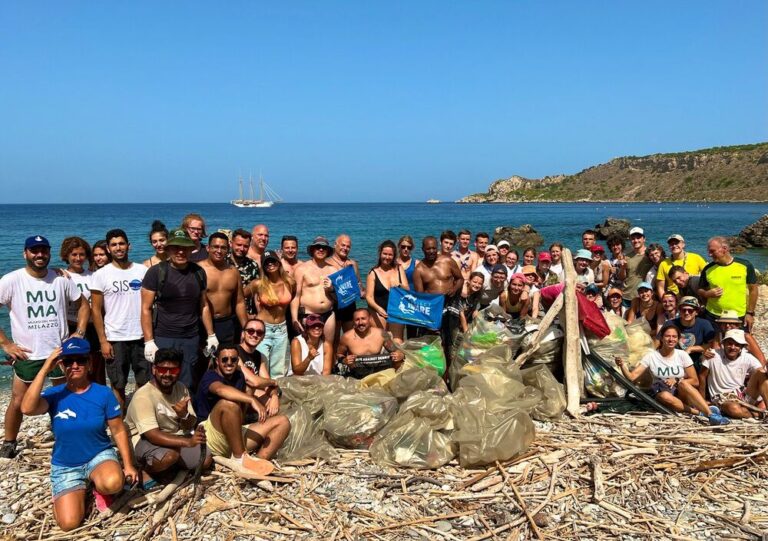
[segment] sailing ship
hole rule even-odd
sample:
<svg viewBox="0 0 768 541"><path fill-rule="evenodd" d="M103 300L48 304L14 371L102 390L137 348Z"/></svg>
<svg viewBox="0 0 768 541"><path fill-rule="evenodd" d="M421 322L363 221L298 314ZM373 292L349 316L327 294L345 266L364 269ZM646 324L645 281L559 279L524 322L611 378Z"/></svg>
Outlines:
<svg viewBox="0 0 768 541"><path fill-rule="evenodd" d="M239 176L239 199L232 200L231 204L240 208L267 208L272 207L274 203L283 201L279 195L263 181L263 178L260 174L259 181L259 199L254 199L254 187L253 178L249 176L250 199L243 198L243 178Z"/></svg>

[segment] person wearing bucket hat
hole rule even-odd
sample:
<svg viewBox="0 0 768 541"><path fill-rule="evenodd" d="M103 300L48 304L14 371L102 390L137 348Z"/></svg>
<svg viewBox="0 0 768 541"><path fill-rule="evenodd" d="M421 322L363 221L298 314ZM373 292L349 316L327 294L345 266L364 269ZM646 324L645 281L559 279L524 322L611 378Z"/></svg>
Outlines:
<svg viewBox="0 0 768 541"><path fill-rule="evenodd" d="M11 386L11 397L5 413L4 441L0 449L0 458L13 458L16 453L16 441L23 418L21 410L22 397L52 351L68 336L67 311L69 303L77 308L77 323L74 335L84 337L90 313L89 303L81 293L75 282L62 273L49 268L51 250L49 241L40 234L26 238L23 254L26 264L23 268L10 272L0 278L0 306L8 306L10 313L11 340L0 327L0 346L12 365L14 374ZM54 364L50 374L54 383L60 383L64 375Z"/></svg>
<svg viewBox="0 0 768 541"><path fill-rule="evenodd" d="M166 247L169 256L167 260L149 268L142 281L141 298L141 323L144 342L144 354L147 361L151 363L158 348L169 348L182 350L184 358L179 380L189 388L194 387L198 353L200 326L204 326L207 336L204 352L209 355L215 350L218 340L214 331L213 320L207 297L207 276L204 269L188 259L195 244L184 229L175 229L170 232Z"/></svg>
<svg viewBox="0 0 768 541"><path fill-rule="evenodd" d="M768 403L768 380L764 364L747 351L747 341L744 331L740 329L731 329L726 332L722 340L722 347L714 351L711 357L703 360L700 378L700 392L708 391L713 404L717 405L727 417L746 419L754 417L765 417L765 411L757 408L761 402Z"/></svg>
<svg viewBox="0 0 768 541"><path fill-rule="evenodd" d="M673 234L667 238L670 253L669 257L659 263L656 279L657 279L657 293L662 292L667 288L679 295L679 291L677 285L673 282L669 276L669 272L673 266L681 266L692 276L699 276L707 264L703 257L698 254L685 251L685 241L681 234Z"/></svg>
<svg viewBox="0 0 768 541"><path fill-rule="evenodd" d="M580 283L582 288L589 284L595 283L595 275L590 265L592 261L592 252L588 249L578 249L574 257L574 265L577 276L577 287Z"/></svg>
<svg viewBox="0 0 768 541"><path fill-rule="evenodd" d="M93 484L96 507L105 511L113 496L121 491L125 482L131 483L139 479L138 471L134 465L129 435L122 418L122 410L111 388L90 381L89 342L82 338L74 337L63 341L61 347L52 350L35 377L21 403L23 414L33 416L49 413L54 440L50 476L53 496L54 518L62 530L69 531L81 525L85 515L86 490L89 483ZM65 373L65 383L42 390L46 376L59 365ZM122 468L107 432L108 427L123 461Z"/></svg>
<svg viewBox="0 0 768 541"><path fill-rule="evenodd" d="M336 330L336 324L335 315L333 310L334 300L333 286L329 276L338 270L327 260L334 250L330 245L327 238L323 236L318 236L306 247L311 259L300 266L295 270L296 291L291 303L291 311L292 323L296 332L300 333L304 332L304 318L309 314L317 314L322 318L325 324L324 329L324 337L333 343Z"/></svg>

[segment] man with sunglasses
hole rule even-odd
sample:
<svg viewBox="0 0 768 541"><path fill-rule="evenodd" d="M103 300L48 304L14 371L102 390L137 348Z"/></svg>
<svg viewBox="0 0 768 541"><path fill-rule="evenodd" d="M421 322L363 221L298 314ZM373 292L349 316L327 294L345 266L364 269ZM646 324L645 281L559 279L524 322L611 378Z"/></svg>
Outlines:
<svg viewBox="0 0 768 541"><path fill-rule="evenodd" d="M339 270L327 260L334 252L326 237L319 236L306 248L311 258L295 270L296 291L291 303L291 317L296 333L304 332L303 322L305 316L312 313L320 316L325 324L324 330L326 339L333 343L336 330L335 314L333 310L334 300L333 287L329 275Z"/></svg>
<svg viewBox="0 0 768 541"><path fill-rule="evenodd" d="M152 380L134 394L127 411L125 422L129 429L136 458L142 467L151 477L169 481L179 468L195 470L201 458L201 445L207 441L203 429L194 430L198 421L191 404L189 391L179 380L183 355L181 351L167 348L159 348L155 355L155 360L152 366ZM213 460L209 451L203 462L203 468L209 468Z"/></svg>
<svg viewBox="0 0 768 541"><path fill-rule="evenodd" d="M248 390L248 385L240 364L238 350L234 344L222 344L217 349L215 367L204 374L195 397L195 410L204 427L208 447L213 455L231 458L239 463L243 469L262 475L268 475L275 467L269 460L275 455L290 431L290 422L285 415L270 415L262 402ZM256 386L268 396L277 391L275 380L259 377ZM258 415L257 423L245 424L246 416L251 411ZM250 335L249 331L253 322L251 320L246 327L245 335Z"/></svg>
<svg viewBox="0 0 768 541"><path fill-rule="evenodd" d="M667 323L664 327L673 325L680 330L679 348L687 352L693 361L698 373L701 369L702 354L713 347L716 335L713 325L707 319L697 317L700 307L699 301L694 297L688 296L682 298L678 304L680 316ZM664 328L660 330L659 337L663 332Z"/></svg>
<svg viewBox="0 0 768 541"><path fill-rule="evenodd" d="M219 342L237 342L240 338L240 332L248 317L245 304L245 299L239 273L235 267L231 265L228 259L229 245L229 238L223 232L216 232L210 235L208 245L208 258L200 263L206 275L207 290L206 295L210 311L212 315L214 332Z"/></svg>
<svg viewBox="0 0 768 541"><path fill-rule="evenodd" d="M13 340L10 340L0 327L0 345L6 357L12 364L14 373L11 390L11 398L5 413L4 426L4 441L0 449L0 458L13 458L16 453L16 440L23 418L21 411L22 398L30 384L43 366L45 359L68 337L67 308L70 302L77 308L77 329L73 335L83 338L90 313L89 303L71 279L61 271L49 269L50 255L50 243L45 237L39 235L26 238L23 254L26 263L25 267L9 273L0 279L0 306L8 306ZM64 375L58 367L54 367L49 375L54 385L62 383Z"/></svg>

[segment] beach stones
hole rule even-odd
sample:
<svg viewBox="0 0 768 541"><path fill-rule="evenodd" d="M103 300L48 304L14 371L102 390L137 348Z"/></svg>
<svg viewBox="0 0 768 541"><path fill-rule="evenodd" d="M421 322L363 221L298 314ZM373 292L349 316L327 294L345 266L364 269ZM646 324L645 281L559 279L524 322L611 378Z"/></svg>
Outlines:
<svg viewBox="0 0 768 541"><path fill-rule="evenodd" d="M742 241L748 246L765 248L768 247L768 214L761 217L758 221L742 229L737 238Z"/></svg>
<svg viewBox="0 0 768 541"><path fill-rule="evenodd" d="M616 235L625 240L629 238L629 231L632 223L629 220L617 218L607 217L603 224L597 224L594 228L598 240L606 240L609 236Z"/></svg>
<svg viewBox="0 0 768 541"><path fill-rule="evenodd" d="M492 240L493 244L498 244L501 240L505 240L509 242L511 246L524 249L541 246L544 242L543 237L529 224L524 224L518 227L508 226L501 226L496 228Z"/></svg>
<svg viewBox="0 0 768 541"><path fill-rule="evenodd" d="M4 513L2 517L2 522L7 525L13 524L16 520L17 516L15 513Z"/></svg>

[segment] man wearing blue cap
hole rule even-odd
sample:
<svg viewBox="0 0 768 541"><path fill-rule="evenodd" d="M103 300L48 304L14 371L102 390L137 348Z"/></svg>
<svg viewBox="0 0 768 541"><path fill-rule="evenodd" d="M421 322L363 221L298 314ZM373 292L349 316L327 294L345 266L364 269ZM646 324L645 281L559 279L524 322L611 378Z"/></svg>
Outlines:
<svg viewBox="0 0 768 541"><path fill-rule="evenodd" d="M67 316L68 303L76 304L78 317L76 335L83 337L90 314L90 306L73 281L62 272L49 269L50 255L50 243L45 237L38 235L26 239L23 252L26 263L25 267L9 273L0 279L0 305L9 306L13 341L0 328L0 345L13 366L14 374L11 399L5 414L4 441L0 449L0 458L12 458L16 451L16 439L22 422L21 403L24 394L52 351L57 348L68 335ZM62 382L63 373L57 369L49 374L54 384Z"/></svg>

